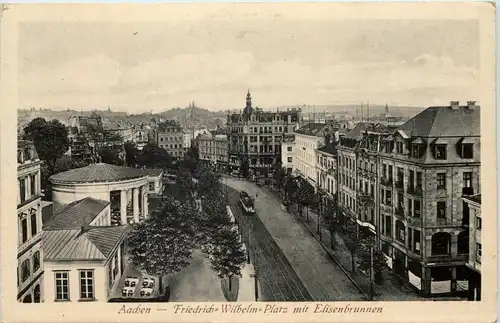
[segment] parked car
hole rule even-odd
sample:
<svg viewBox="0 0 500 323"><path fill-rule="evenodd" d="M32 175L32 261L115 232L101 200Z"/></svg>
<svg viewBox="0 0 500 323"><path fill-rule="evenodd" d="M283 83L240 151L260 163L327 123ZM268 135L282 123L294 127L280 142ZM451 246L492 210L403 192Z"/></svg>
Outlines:
<svg viewBox="0 0 500 323"><path fill-rule="evenodd" d="M155 283L155 279L154 278L146 277L144 278L143 279L142 286L145 288L154 288Z"/></svg>
<svg viewBox="0 0 500 323"><path fill-rule="evenodd" d="M126 287L135 287L139 282L139 278L137 277L127 277L124 282Z"/></svg>
<svg viewBox="0 0 500 323"><path fill-rule="evenodd" d="M152 295L153 293L153 288L146 287L148 288L142 288L140 292L141 297L148 297Z"/></svg>
<svg viewBox="0 0 500 323"><path fill-rule="evenodd" d="M124 287L122 290L122 296L125 297L132 297L135 292L135 287L130 287L130 286L128 287Z"/></svg>

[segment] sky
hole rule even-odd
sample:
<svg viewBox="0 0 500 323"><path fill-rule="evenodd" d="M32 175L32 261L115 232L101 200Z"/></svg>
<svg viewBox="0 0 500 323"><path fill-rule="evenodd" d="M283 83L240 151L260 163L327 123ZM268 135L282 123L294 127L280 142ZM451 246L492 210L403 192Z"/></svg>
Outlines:
<svg viewBox="0 0 500 323"><path fill-rule="evenodd" d="M218 19L212 16L186 22L172 20L144 22L22 22L19 27L18 70L20 108L36 107L81 110L102 109L123 110L133 113L152 110L157 112L176 107L185 107L193 100L197 106L213 110L244 109L247 89L252 93L254 106L266 108L288 105L309 105L350 104L364 102L405 106L447 105L451 100L478 100L480 71L479 56L479 26L477 20L405 20L399 19L347 20L311 20L249 15L231 19Z"/></svg>

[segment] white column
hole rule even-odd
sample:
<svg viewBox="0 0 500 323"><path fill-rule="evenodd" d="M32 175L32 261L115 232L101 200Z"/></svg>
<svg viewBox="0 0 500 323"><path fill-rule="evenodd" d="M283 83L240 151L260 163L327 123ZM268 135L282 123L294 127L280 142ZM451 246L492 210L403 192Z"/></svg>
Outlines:
<svg viewBox="0 0 500 323"><path fill-rule="evenodd" d="M126 213L127 209L126 210L127 202L127 195L125 190L121 190L120 193L120 213L121 223L122 225L127 224L127 217Z"/></svg>
<svg viewBox="0 0 500 323"><path fill-rule="evenodd" d="M28 199L30 198L32 194L31 189L31 176L28 175L25 179L25 185L26 199Z"/></svg>
<svg viewBox="0 0 500 323"><path fill-rule="evenodd" d="M134 222L138 223L139 221L139 190L136 186L134 189L133 187L133 210Z"/></svg>
<svg viewBox="0 0 500 323"><path fill-rule="evenodd" d="M144 195L144 201L143 208L144 216L147 217L149 213L148 204L148 194L147 192L148 188L146 187Z"/></svg>

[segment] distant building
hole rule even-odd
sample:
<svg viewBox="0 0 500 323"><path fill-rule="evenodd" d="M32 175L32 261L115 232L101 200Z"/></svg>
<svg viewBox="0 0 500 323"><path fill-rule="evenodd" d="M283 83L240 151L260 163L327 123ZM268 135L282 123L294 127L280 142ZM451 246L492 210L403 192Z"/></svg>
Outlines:
<svg viewBox="0 0 500 323"><path fill-rule="evenodd" d="M141 124L135 125L133 131L134 129L134 138L133 140L136 144L138 150L142 150L145 145L150 141L150 134L152 131L152 127L146 124L142 123Z"/></svg>
<svg viewBox="0 0 500 323"><path fill-rule="evenodd" d="M228 150L228 141L226 135L213 135L209 132L204 134L200 134L195 140L195 144L198 148L199 152L199 157L200 163L209 166L211 166L220 172L227 172Z"/></svg>
<svg viewBox="0 0 500 323"><path fill-rule="evenodd" d="M159 147L163 148L172 156L177 159L183 158L184 154L184 135L181 127L179 123L171 120L168 120L159 124L155 134L155 141Z"/></svg>
<svg viewBox="0 0 500 323"><path fill-rule="evenodd" d="M235 113L228 115L227 126L229 145L229 167L231 171L240 171L244 162L248 162L250 174L265 176L272 169L275 164L281 165L281 142L284 136L288 134L293 134L301 119L301 113L300 109L292 109L280 112L268 112L252 106L252 99L249 91L246 98L246 105L242 113Z"/></svg>
<svg viewBox="0 0 500 323"><path fill-rule="evenodd" d="M314 151L325 144L325 133L329 132L333 134L334 132L338 130L333 124L319 123L308 123L295 131L296 156L294 164L294 169L297 175L308 181L313 187L316 187L316 152Z"/></svg>
<svg viewBox="0 0 500 323"><path fill-rule="evenodd" d="M17 176L18 182L17 189L18 193L17 198L17 221L18 237L17 260L17 300L24 303L36 303L43 302L44 298L43 288L44 270L42 243L42 212L41 189L41 173L40 168L42 163L39 158L34 146L31 142L25 141L18 141L17 154Z"/></svg>
<svg viewBox="0 0 500 323"><path fill-rule="evenodd" d="M316 150L316 189L325 198L333 200L338 190L338 181L337 177L338 163L338 153L337 148L340 142L340 138L338 132L331 134L326 132L324 146L320 147Z"/></svg>
<svg viewBox="0 0 500 323"><path fill-rule="evenodd" d="M184 130L183 133L183 143L184 151L186 151L192 146L192 142L194 138L192 136L192 132L188 130Z"/></svg>
<svg viewBox="0 0 500 323"><path fill-rule="evenodd" d="M468 196L463 198L464 202L464 213L466 218L468 213L469 219L469 256L466 265L469 269L468 282L468 286L462 286L462 290L468 288L469 291L468 300L481 301L481 276L482 250L481 237L482 227L481 204L481 194L475 194L477 195Z"/></svg>
<svg viewBox="0 0 500 323"><path fill-rule="evenodd" d="M294 136L288 136L283 138L283 140L281 144L281 165L287 172L288 173L292 174L293 173L295 169L294 168L296 155L295 138Z"/></svg>

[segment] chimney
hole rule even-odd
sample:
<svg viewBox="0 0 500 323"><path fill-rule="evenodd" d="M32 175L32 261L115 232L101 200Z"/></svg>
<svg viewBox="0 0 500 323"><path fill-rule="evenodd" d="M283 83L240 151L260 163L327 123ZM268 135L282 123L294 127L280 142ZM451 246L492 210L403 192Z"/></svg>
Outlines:
<svg viewBox="0 0 500 323"><path fill-rule="evenodd" d="M475 108L476 104L476 101L467 101L467 108L471 109L471 110Z"/></svg>
<svg viewBox="0 0 500 323"><path fill-rule="evenodd" d="M458 109L459 107L459 103L461 102L457 101L451 101L450 103L450 107L453 109Z"/></svg>

